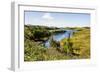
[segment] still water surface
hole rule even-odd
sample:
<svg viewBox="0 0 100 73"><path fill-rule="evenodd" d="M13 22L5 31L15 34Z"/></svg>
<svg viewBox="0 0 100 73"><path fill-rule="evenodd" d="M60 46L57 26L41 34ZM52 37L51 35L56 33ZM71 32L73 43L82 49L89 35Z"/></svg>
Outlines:
<svg viewBox="0 0 100 73"><path fill-rule="evenodd" d="M60 33L52 35L53 40L58 41L60 41L65 38L72 37L74 32L77 32L74 30L67 30L63 33ZM49 48L51 45L50 46L51 37L44 43L45 47Z"/></svg>

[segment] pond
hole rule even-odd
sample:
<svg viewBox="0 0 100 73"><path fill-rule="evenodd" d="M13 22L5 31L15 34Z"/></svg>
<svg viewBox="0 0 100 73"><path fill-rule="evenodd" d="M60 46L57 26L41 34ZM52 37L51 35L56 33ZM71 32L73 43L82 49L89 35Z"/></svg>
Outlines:
<svg viewBox="0 0 100 73"><path fill-rule="evenodd" d="M48 48L52 45L50 45L51 38L55 41L60 41L65 38L72 37L74 32L77 32L74 30L65 30L65 32L61 33L53 34L44 44L46 48Z"/></svg>

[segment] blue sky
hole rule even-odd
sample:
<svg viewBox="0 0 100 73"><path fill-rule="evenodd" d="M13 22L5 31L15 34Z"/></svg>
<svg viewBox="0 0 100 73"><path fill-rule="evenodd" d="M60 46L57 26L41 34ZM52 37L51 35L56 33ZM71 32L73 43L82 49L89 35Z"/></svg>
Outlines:
<svg viewBox="0 0 100 73"><path fill-rule="evenodd" d="M24 15L25 13L25 25L31 24L32 25L40 25L49 26L64 27L79 27L90 26L90 14L82 13L64 13L50 12L39 12L29 11L25 11Z"/></svg>

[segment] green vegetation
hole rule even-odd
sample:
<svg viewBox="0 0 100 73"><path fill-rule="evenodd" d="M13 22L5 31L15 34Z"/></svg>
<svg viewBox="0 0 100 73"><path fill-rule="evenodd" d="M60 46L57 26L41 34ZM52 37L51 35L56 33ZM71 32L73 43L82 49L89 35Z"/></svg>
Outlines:
<svg viewBox="0 0 100 73"><path fill-rule="evenodd" d="M44 42L52 37L53 34L64 33L65 31L60 28L53 27L39 26L25 25L24 28L24 61L40 61L55 60L64 60L69 59L67 60L72 59L83 59L90 58L90 28L88 27L82 27L78 28L80 27L74 28L63 28L66 29L77 30L72 37L68 37L61 40L62 41L56 41L52 39L54 38L51 38L51 42L50 43L51 45L48 49L44 44Z"/></svg>
<svg viewBox="0 0 100 73"><path fill-rule="evenodd" d="M73 48L74 52L78 53L79 54L80 54L79 58L90 58L90 29L89 28L85 28L76 33L75 34L71 40L73 44Z"/></svg>
<svg viewBox="0 0 100 73"><path fill-rule="evenodd" d="M73 51L69 51L72 53L73 56L74 54L73 59L76 54L77 57L75 57L77 59L78 58L82 59L85 58L83 59L90 58L90 28L83 28L81 29L72 36L74 37L70 38L70 40L71 48L69 48ZM63 39L62 41L63 43L67 42L68 39Z"/></svg>

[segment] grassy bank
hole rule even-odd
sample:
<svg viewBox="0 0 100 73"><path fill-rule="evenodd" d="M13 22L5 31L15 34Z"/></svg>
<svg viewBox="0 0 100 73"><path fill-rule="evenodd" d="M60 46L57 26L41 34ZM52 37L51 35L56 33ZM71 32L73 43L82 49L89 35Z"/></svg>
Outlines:
<svg viewBox="0 0 100 73"><path fill-rule="evenodd" d="M69 42L71 43L71 47L70 45L73 55L73 57L71 58L82 59L90 58L90 28L81 28L79 31L75 32L72 38L70 38ZM66 38L61 41L62 44L67 43L68 43L68 39ZM62 45L65 46L66 48L66 45ZM69 47L68 49L70 49Z"/></svg>
<svg viewBox="0 0 100 73"><path fill-rule="evenodd" d="M78 32L76 32L71 40L73 44L73 49L79 49L80 51L79 50L80 55L79 58L90 58L90 28L85 28L83 29Z"/></svg>
<svg viewBox="0 0 100 73"><path fill-rule="evenodd" d="M65 38L59 42L57 42L53 40L52 39L51 46L50 48L45 47L43 43L46 40L53 34L61 32L61 29L59 32L59 28L51 27L53 28L42 26L24 26L24 30L25 28L24 33L24 61L40 61L55 60L64 60L68 59L66 60L73 59L83 59L90 58L90 28L71 28L71 30L76 30L78 31L74 33L73 37L69 38ZM66 29L65 27L64 29ZM70 29L69 27L68 29ZM63 30L62 32L64 32Z"/></svg>

